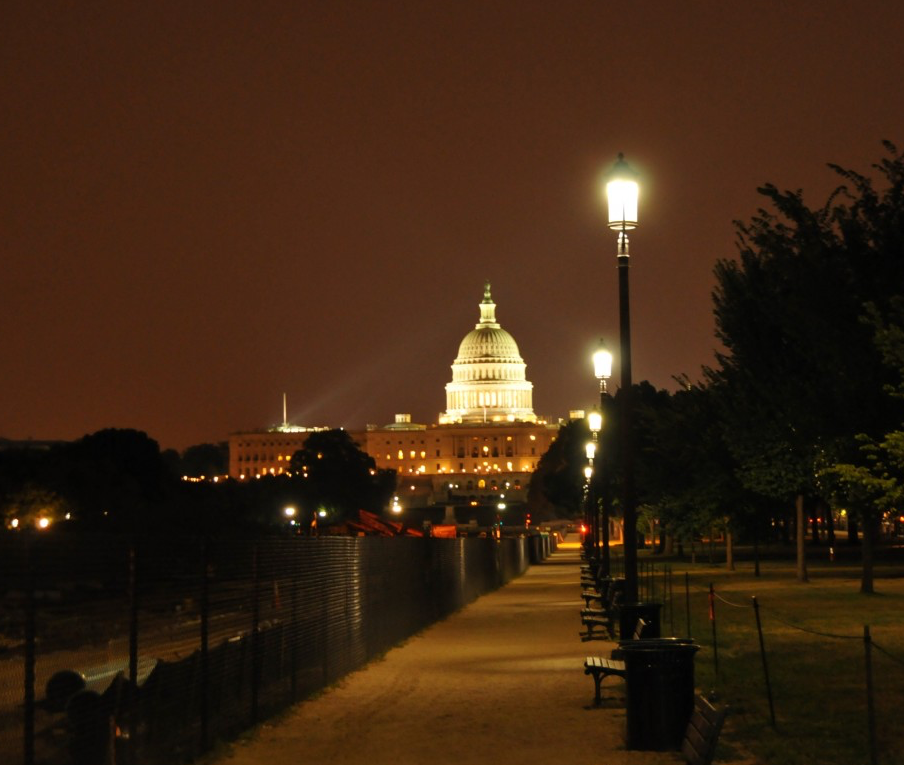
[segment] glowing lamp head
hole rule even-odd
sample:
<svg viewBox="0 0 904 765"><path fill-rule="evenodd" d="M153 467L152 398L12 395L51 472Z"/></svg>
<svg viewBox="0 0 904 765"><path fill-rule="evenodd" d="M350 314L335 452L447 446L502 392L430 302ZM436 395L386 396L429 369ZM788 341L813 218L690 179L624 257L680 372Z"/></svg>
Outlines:
<svg viewBox="0 0 904 765"><path fill-rule="evenodd" d="M284 515L288 518L293 518L296 514L296 508L291 506L284 507Z"/></svg>
<svg viewBox="0 0 904 765"><path fill-rule="evenodd" d="M587 421L590 431L597 434L602 428L603 417L599 410L594 409L589 412L587 416Z"/></svg>
<svg viewBox="0 0 904 765"><path fill-rule="evenodd" d="M599 346L592 356L595 376L597 379L606 380L611 377L613 358L613 354L607 348L603 339L601 337Z"/></svg>
<svg viewBox="0 0 904 765"><path fill-rule="evenodd" d="M638 223L638 207L639 185L637 181L637 173L625 162L623 153L619 153L617 162L609 173L606 180L606 192L608 204L608 225L610 229L621 231L635 229Z"/></svg>
<svg viewBox="0 0 904 765"><path fill-rule="evenodd" d="M593 468L589 465L584 468L584 475L587 480L591 480L593 473Z"/></svg>
<svg viewBox="0 0 904 765"><path fill-rule="evenodd" d="M594 459L596 452L596 442L591 441L586 444L585 449L586 455L588 459L592 461Z"/></svg>

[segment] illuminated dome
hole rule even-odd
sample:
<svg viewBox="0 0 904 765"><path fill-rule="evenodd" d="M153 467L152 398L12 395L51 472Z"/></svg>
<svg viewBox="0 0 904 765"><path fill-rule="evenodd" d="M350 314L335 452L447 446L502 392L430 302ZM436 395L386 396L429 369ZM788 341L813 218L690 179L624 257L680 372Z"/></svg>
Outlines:
<svg viewBox="0 0 904 765"><path fill-rule="evenodd" d="M526 367L514 338L500 326L495 317L496 304L492 300L489 282L486 282L480 309L480 322L464 338L459 347L458 355L452 366L453 380L446 385L447 410L440 418L440 423L521 421L536 422L532 407L532 384L525 379Z"/></svg>

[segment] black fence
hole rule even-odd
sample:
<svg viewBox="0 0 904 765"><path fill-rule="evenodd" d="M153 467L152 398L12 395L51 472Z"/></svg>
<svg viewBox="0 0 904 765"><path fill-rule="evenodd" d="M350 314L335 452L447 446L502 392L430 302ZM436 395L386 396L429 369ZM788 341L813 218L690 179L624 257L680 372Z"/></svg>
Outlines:
<svg viewBox="0 0 904 765"><path fill-rule="evenodd" d="M531 562L541 562L552 550L555 541L546 535L514 538L458 538L300 537L253 540L205 540L181 537L133 540L114 537L56 535L27 538L17 535L0 538L0 579L7 587L0 612L0 746L4 762L31 765L92 765L112 762L133 765L190 762L220 740L226 740L289 705L321 689L420 630L523 573Z"/></svg>

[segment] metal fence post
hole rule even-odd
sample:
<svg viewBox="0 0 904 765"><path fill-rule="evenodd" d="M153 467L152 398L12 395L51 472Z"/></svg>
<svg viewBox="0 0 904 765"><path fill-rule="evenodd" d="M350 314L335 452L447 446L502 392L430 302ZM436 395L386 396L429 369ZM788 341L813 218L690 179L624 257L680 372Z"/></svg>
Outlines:
<svg viewBox="0 0 904 765"><path fill-rule="evenodd" d="M138 605L138 559L137 540L133 537L130 544L129 555L129 690L127 698L127 716L128 734L126 759L129 764L134 763L136 758L137 715L138 661L138 632L139 628Z"/></svg>
<svg viewBox="0 0 904 765"><path fill-rule="evenodd" d="M687 637L692 639L691 622L690 595L689 590L689 574L686 570L685 575L685 583L686 605L686 617Z"/></svg>
<svg viewBox="0 0 904 765"><path fill-rule="evenodd" d="M752 599L758 633L760 650L769 707L771 724L775 728L776 724L773 699L765 649L758 603L756 596L753 596Z"/></svg>
<svg viewBox="0 0 904 765"><path fill-rule="evenodd" d="M201 581L200 606L200 671L201 679L200 738L201 751L206 752L210 746L209 723L210 680L209 669L209 617L210 561L210 541L208 537L201 540Z"/></svg>
<svg viewBox="0 0 904 765"><path fill-rule="evenodd" d="M873 686L872 661L872 644L869 625L864 625L864 643L867 701L867 716L870 762L871 765L876 765L878 761L877 757L876 728Z"/></svg>
<svg viewBox="0 0 904 765"><path fill-rule="evenodd" d="M297 692L298 656L299 643L301 637L300 626L298 622L298 594L300 577L300 565L301 557L298 538L293 538L290 548L291 562L289 567L290 581L290 607L291 611L289 635L290 643L290 657L291 667L290 690L292 702L296 702L298 697Z"/></svg>
<svg viewBox="0 0 904 765"><path fill-rule="evenodd" d="M260 618L259 565L259 545L255 542L252 548L252 619L251 642L251 720L252 724L256 724L258 720L259 706L260 676L260 633L259 628Z"/></svg>
<svg viewBox="0 0 904 765"><path fill-rule="evenodd" d="M27 572L24 634L25 642L24 691L24 718L23 725L24 743L24 765L34 765L35 684L36 612L36 582L34 562L33 541L29 539L26 550Z"/></svg>
<svg viewBox="0 0 904 765"><path fill-rule="evenodd" d="M718 675L718 656L717 635L715 609L715 596L713 584L710 582L709 593L709 618L711 622L712 630L714 669L716 675Z"/></svg>

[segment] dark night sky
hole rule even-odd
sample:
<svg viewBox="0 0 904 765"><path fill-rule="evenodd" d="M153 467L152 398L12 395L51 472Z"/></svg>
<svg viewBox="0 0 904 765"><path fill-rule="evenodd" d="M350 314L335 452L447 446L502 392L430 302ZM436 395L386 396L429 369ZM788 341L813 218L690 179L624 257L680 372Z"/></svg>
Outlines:
<svg viewBox="0 0 904 765"><path fill-rule="evenodd" d="M828 161L865 172L883 155L882 138L904 145L904 2L661 2L352 2L4 2L0 11L0 247L0 437L71 439L104 427L134 427L175 449L282 420L282 392L288 393L290 421L355 428L409 411L418 422L435 422L460 340L476 323L484 278L492 281L498 319L520 344L538 413L559 417L596 399L588 356L601 334L617 345L615 239L605 226L597 179L621 150L642 175L641 226L630 239L634 378L670 388L677 373L697 378L715 348L711 299L713 263L735 254L733 219L748 219L759 205L758 184L803 189L809 202L820 205L836 182Z"/></svg>

